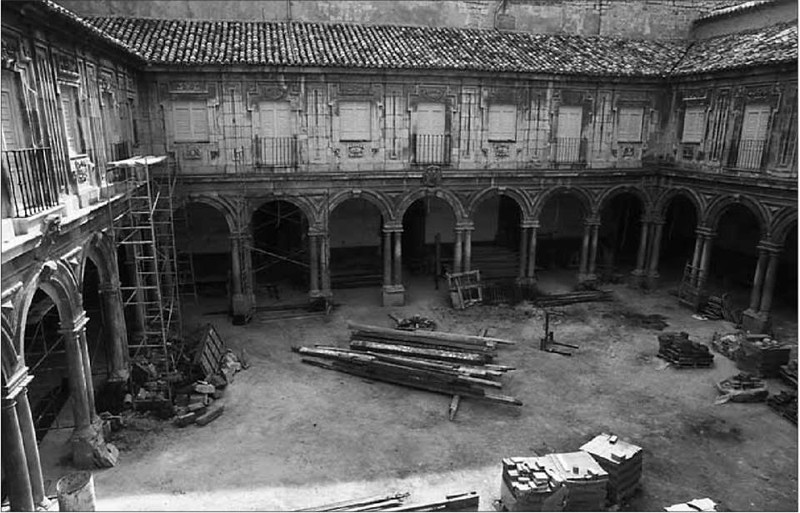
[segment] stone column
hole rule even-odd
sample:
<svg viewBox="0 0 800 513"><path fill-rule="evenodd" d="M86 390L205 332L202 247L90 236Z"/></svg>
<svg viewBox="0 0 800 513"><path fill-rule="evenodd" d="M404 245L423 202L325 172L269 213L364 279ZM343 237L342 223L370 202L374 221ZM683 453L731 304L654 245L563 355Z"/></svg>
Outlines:
<svg viewBox="0 0 800 513"><path fill-rule="evenodd" d="M386 287L392 285L392 263L393 259L392 256L392 233L385 230L383 232L383 286Z"/></svg>
<svg viewBox="0 0 800 513"><path fill-rule="evenodd" d="M394 262L393 283L395 286L403 284L402 275L402 230L393 232L394 244L394 249L393 256Z"/></svg>
<svg viewBox="0 0 800 513"><path fill-rule="evenodd" d="M766 321L769 316L773 299L779 261L780 250L774 247L769 253L769 260L765 275L759 310L759 315Z"/></svg>
<svg viewBox="0 0 800 513"><path fill-rule="evenodd" d="M31 485L33 502L37 506L46 504L43 478L34 424L28 396L27 387L23 387L18 394L16 399L17 403L16 407L19 425L20 425L28 472Z"/></svg>
<svg viewBox="0 0 800 513"><path fill-rule="evenodd" d="M528 238L528 230L526 226L521 226L520 229L519 258L519 268L518 279L523 281L526 276L527 264L529 258L528 251L528 247L529 243Z"/></svg>
<svg viewBox="0 0 800 513"><path fill-rule="evenodd" d="M692 285L697 285L697 283L699 272L700 260L705 239L702 233L706 233L700 228L696 228L696 240L691 265L691 270L690 281Z"/></svg>
<svg viewBox="0 0 800 513"><path fill-rule="evenodd" d="M593 216L585 219L584 226L584 233L582 243L578 278L579 282L591 282L596 278L590 271L591 265L590 261L592 240L596 225L599 225L599 221L600 220Z"/></svg>
<svg viewBox="0 0 800 513"><path fill-rule="evenodd" d="M231 290L232 296L231 301L232 311L233 315L242 315L241 309L244 302L244 297L242 292L241 255L242 238L240 234L236 233L231 233L229 238L230 242L231 260Z"/></svg>
<svg viewBox="0 0 800 513"><path fill-rule="evenodd" d="M663 218L653 219L652 223L654 232L648 272L648 279L653 280L657 279L659 276L658 269L659 263L664 222Z"/></svg>
<svg viewBox="0 0 800 513"><path fill-rule="evenodd" d="M464 234L463 249L464 253L463 260L463 264L464 272L469 272L471 269L471 239L472 227L466 227L462 229Z"/></svg>
<svg viewBox="0 0 800 513"><path fill-rule="evenodd" d="M311 298L318 297L320 293L319 286L319 237L315 234L308 234L309 248L309 262L310 280L309 285Z"/></svg>
<svg viewBox="0 0 800 513"><path fill-rule="evenodd" d="M591 279L596 279L596 260L598 244L599 230L599 223L593 223L591 229L590 251L589 256L589 264L588 273Z"/></svg>
<svg viewBox="0 0 800 513"><path fill-rule="evenodd" d="M758 250L759 256L755 272L748 310L752 312L758 312L761 300L762 288L767 267L767 263L769 258L769 254L766 248L759 244Z"/></svg>
<svg viewBox="0 0 800 513"><path fill-rule="evenodd" d="M462 272L463 238L463 232L460 228L456 228L455 233L455 239L453 255L453 272L458 273Z"/></svg>
<svg viewBox="0 0 800 513"><path fill-rule="evenodd" d="M245 305L249 314L252 312L256 304L254 280L254 274L252 262L252 252L251 248L254 246L252 234L248 226L247 231L242 232L241 243L241 258L242 292L246 301Z"/></svg>
<svg viewBox="0 0 800 513"><path fill-rule="evenodd" d="M101 286L100 293L102 299L104 331L106 335L106 344L108 344L111 369L110 380L117 382L126 382L130 375L127 330L119 282L115 281Z"/></svg>
<svg viewBox="0 0 800 513"><path fill-rule="evenodd" d="M708 271L713 242L714 233L710 231L705 231L702 254L700 262L700 267L698 273L698 287L702 287L707 278Z"/></svg>
<svg viewBox="0 0 800 513"><path fill-rule="evenodd" d="M322 285L322 292L323 296L328 297L332 296L330 270L330 244L328 234L326 233L319 237L320 241L320 269Z"/></svg>
<svg viewBox="0 0 800 513"><path fill-rule="evenodd" d="M34 504L33 495L22 433L17 414L15 397L6 395L8 391L4 389L2 401L2 429L0 433L2 440L2 454L3 476L7 481L7 490L10 501L10 507L12 511L34 511Z"/></svg>
<svg viewBox="0 0 800 513"><path fill-rule="evenodd" d="M535 281L536 277L535 273L537 242L538 222L530 226L530 232L528 256L528 263L527 276L530 281Z"/></svg>
<svg viewBox="0 0 800 513"><path fill-rule="evenodd" d="M70 398L73 408L73 420L75 424L75 436L83 436L89 431L92 419L87 388L87 382L83 360L83 352L82 347L87 319L84 314L69 325L62 325L60 332L63 335L68 367L68 376L70 388Z"/></svg>
<svg viewBox="0 0 800 513"><path fill-rule="evenodd" d="M402 306L405 301L404 288L402 284L402 225L394 224L385 224L383 228L384 246L384 253L383 257L384 267L384 274L383 278L384 284L382 288L382 302L383 306Z"/></svg>
<svg viewBox="0 0 800 513"><path fill-rule="evenodd" d="M637 255L636 267L632 273L635 276L641 276L645 275L646 261L646 257L648 246L648 234L650 230L650 219L644 215L641 220L640 242Z"/></svg>

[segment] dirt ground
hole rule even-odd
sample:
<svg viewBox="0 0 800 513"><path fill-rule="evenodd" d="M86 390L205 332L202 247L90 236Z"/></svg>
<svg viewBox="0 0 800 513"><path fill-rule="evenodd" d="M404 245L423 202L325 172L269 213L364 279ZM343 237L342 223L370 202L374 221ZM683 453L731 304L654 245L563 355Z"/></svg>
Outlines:
<svg viewBox="0 0 800 513"><path fill-rule="evenodd" d="M491 510L500 490L500 461L504 457L575 451L599 432L610 432L645 449L642 491L626 509L652 511L695 498L709 497L734 511L798 511L798 428L762 404L716 404L713 383L737 372L733 363L717 353L713 369L673 369L655 356L659 331L641 326L636 314L663 314L670 331L687 330L694 340L708 342L713 332L733 329L726 321L697 321L665 291L647 292L611 284L617 300L607 303L590 303L561 308L554 327L555 340L580 346L572 358L538 351L537 346L543 332L541 312L530 307L476 307L460 313L447 307L444 297L423 284L409 287L408 305L400 308L376 308L380 291L360 289L336 293L340 307L328 318L265 324L256 318L248 326L233 326L223 317L207 317L231 347L246 350L252 367L238 374L226 393L225 415L207 426L180 429L167 422L138 418L116 439L121 451L118 467L95 472L97 510L289 510L398 490L410 491L413 502L440 499L447 493L475 490L481 494L480 510ZM400 315L421 314L435 319L443 330L471 334L488 327L491 335L516 340L518 345L500 348L497 362L518 367L504 378L504 392L523 400L522 408L463 400L454 423L447 420L450 397L362 379L302 364L291 345L347 344L347 319L390 327L389 312ZM45 470L51 484L65 468L58 466ZM782 383L770 380L770 392L780 391Z"/></svg>

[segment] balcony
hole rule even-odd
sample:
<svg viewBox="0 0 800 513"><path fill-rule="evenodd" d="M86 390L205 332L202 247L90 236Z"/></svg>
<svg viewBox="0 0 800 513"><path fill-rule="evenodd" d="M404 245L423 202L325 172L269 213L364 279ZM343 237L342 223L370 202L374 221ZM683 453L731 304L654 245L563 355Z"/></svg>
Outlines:
<svg viewBox="0 0 800 513"><path fill-rule="evenodd" d="M295 168L298 164L298 148L297 139L293 137L286 137L270 138L256 137L254 140L254 154L256 167L262 168L285 169L290 169Z"/></svg>
<svg viewBox="0 0 800 513"><path fill-rule="evenodd" d="M2 152L3 187L7 192L11 210L11 216L17 218L23 218L31 216L59 205L59 191L66 187L65 177L57 173L53 165L51 148L28 148L26 149L6 150Z"/></svg>
<svg viewBox="0 0 800 513"><path fill-rule="evenodd" d="M442 166L450 164L451 145L450 136L446 134L416 134L413 138L413 147L414 163L420 165L438 165Z"/></svg>
<svg viewBox="0 0 800 513"><path fill-rule="evenodd" d="M555 146L554 161L559 164L568 163L579 163L581 139L579 138L557 138L555 142Z"/></svg>
<svg viewBox="0 0 800 513"><path fill-rule="evenodd" d="M764 153L765 141L761 140L746 139L739 142L736 168L750 170L758 170L761 166L762 158Z"/></svg>

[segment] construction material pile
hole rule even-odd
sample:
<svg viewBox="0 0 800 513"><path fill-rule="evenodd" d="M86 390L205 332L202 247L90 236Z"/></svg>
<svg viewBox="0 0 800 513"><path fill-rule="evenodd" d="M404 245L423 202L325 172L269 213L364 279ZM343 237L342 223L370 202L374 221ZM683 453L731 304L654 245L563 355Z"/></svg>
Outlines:
<svg viewBox="0 0 800 513"><path fill-rule="evenodd" d="M293 351L312 358L302 358L304 363L366 378L459 397L471 397L504 404L521 405L519 399L496 392L503 386L499 378L513 367L491 364L498 344L514 344L509 340L432 331L419 331L413 332L347 322L351 331L350 348L346 349L332 346L294 347Z"/></svg>
<svg viewBox="0 0 800 513"><path fill-rule="evenodd" d="M658 335L659 349L657 356L680 368L710 367L713 362L713 356L706 345L689 340L688 332L666 332Z"/></svg>
<svg viewBox="0 0 800 513"><path fill-rule="evenodd" d="M582 446L581 450L591 455L594 459L608 474L608 501L613 504L619 504L633 495L639 487L642 473L643 452L640 447L620 440L616 435L602 433Z"/></svg>
<svg viewBox="0 0 800 513"><path fill-rule="evenodd" d="M567 496L564 511L599 511L604 508L607 496L608 474L590 455L581 451L575 452L550 455L554 470L559 474L567 489Z"/></svg>
<svg viewBox="0 0 800 513"><path fill-rule="evenodd" d="M788 345L784 345L778 341L765 335L747 335L745 340L741 343L736 355L737 368L761 377L770 378L780 376L781 366L788 364L791 350Z"/></svg>
<svg viewBox="0 0 800 513"><path fill-rule="evenodd" d="M665 508L665 511L672 512L714 512L718 511L716 503L710 499L705 498L703 499L697 499L684 503L676 504Z"/></svg>
<svg viewBox="0 0 800 513"><path fill-rule="evenodd" d="M787 364L780 367L780 375L783 380L788 384L796 388L797 388L798 384L797 376L798 376L797 370L798 370L797 360L793 359Z"/></svg>
<svg viewBox="0 0 800 513"><path fill-rule="evenodd" d="M190 386L183 389L175 396L175 424L179 427L184 427L194 423L203 426L221 416L224 410L224 405L221 400L227 383L226 381L215 377L214 384L204 381L198 381Z"/></svg>
<svg viewBox="0 0 800 513"><path fill-rule="evenodd" d="M759 378L748 373L743 372L716 383L716 387L721 395L716 401L717 405L729 401L734 402L757 402L764 401L768 395L768 389L764 381Z"/></svg>
<svg viewBox="0 0 800 513"><path fill-rule="evenodd" d="M711 346L714 350L732 360L736 360L736 354L742 342L747 335L741 331L731 333L725 334L721 334L717 332L714 333L711 340Z"/></svg>
<svg viewBox="0 0 800 513"><path fill-rule="evenodd" d="M612 295L610 291L596 290L586 290L584 291L578 291L567 293L542 295L532 298L532 303L542 308L549 307L564 306L584 302L611 301Z"/></svg>
<svg viewBox="0 0 800 513"><path fill-rule="evenodd" d="M479 506L479 495L475 491L446 495L444 500L420 503L407 504L403 501L411 495L406 492L383 495L345 501L298 510L299 511L337 512L346 511L350 512L383 511L392 511L396 512L407 511L477 511Z"/></svg>
<svg viewBox="0 0 800 513"><path fill-rule="evenodd" d="M727 295L723 294L722 296L709 296L700 313L707 319L712 320L726 320L732 322L738 322L737 317L741 316L740 312L738 313L730 306Z"/></svg>
<svg viewBox="0 0 800 513"><path fill-rule="evenodd" d="M425 330L434 331L437 329L437 325L435 321L424 316L416 315L406 318L401 318L391 315L390 316L395 322L395 328L401 330L408 331Z"/></svg>
<svg viewBox="0 0 800 513"><path fill-rule="evenodd" d="M798 412L797 408L798 404L798 399L796 391L782 391L777 395L772 395L767 398L767 405L782 416L797 425L798 417Z"/></svg>

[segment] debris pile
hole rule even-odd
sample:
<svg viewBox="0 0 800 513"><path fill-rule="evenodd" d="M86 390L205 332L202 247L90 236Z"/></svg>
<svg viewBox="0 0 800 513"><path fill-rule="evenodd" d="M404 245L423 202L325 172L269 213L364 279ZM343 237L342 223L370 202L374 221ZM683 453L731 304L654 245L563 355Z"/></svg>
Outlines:
<svg viewBox="0 0 800 513"><path fill-rule="evenodd" d="M737 332L725 334L724 335L717 332L713 334L711 342L711 347L716 351L732 360L736 360L736 354L742 342L746 336L745 332L737 331Z"/></svg>
<svg viewBox="0 0 800 513"><path fill-rule="evenodd" d="M783 380L788 384L796 388L797 388L798 384L797 375L798 363L796 359L792 359L788 364L780 366L780 375Z"/></svg>
<svg viewBox="0 0 800 513"><path fill-rule="evenodd" d="M737 322L735 312L729 305L727 294L723 294L722 296L709 296L706 303L703 307L700 313L708 320L726 320L732 322Z"/></svg>
<svg viewBox="0 0 800 513"><path fill-rule="evenodd" d="M567 490L563 482L545 468L542 458L536 457L516 458L504 458L502 464L501 503L505 511L563 511L563 506L566 499Z"/></svg>
<svg viewBox="0 0 800 513"><path fill-rule="evenodd" d="M710 499L705 498L703 499L696 499L691 501L670 506L665 508L665 511L672 512L714 512L718 511L716 503Z"/></svg>
<svg viewBox="0 0 800 513"><path fill-rule="evenodd" d="M562 306L584 302L608 301L612 300L612 294L610 291L596 290L587 290L583 291L578 291L567 293L542 295L532 298L532 303L542 308Z"/></svg>
<svg viewBox="0 0 800 513"><path fill-rule="evenodd" d="M179 427L184 427L194 423L203 426L221 416L224 410L224 405L221 399L227 382L219 378L216 385L205 381L200 380L187 387L183 387L175 397L175 424Z"/></svg>
<svg viewBox="0 0 800 513"><path fill-rule="evenodd" d="M466 308L483 302L483 287L481 282L480 271L477 270L460 273L446 273L452 307L461 310Z"/></svg>
<svg viewBox="0 0 800 513"><path fill-rule="evenodd" d="M657 356L680 368L710 367L713 362L713 356L706 345L689 340L689 335L685 332L666 332L658 335L659 349Z"/></svg>
<svg viewBox="0 0 800 513"><path fill-rule="evenodd" d="M733 402L760 402L765 400L768 395L768 389L765 382L759 378L748 373L743 372L716 383L716 387L721 395L715 403L719 404L730 401Z"/></svg>
<svg viewBox="0 0 800 513"><path fill-rule="evenodd" d="M400 318L390 314L389 316L395 321L395 328L401 330L409 331L424 330L434 331L437 329L437 325L435 321L424 316L416 315L406 318Z"/></svg>
<svg viewBox="0 0 800 513"><path fill-rule="evenodd" d="M292 350L310 358L302 358L303 363L362 377L459 397L472 397L494 402L516 405L523 404L518 399L497 392L503 385L498 379L513 367L491 364L498 344L514 344L509 340L431 331L406 331L347 322L351 331L350 348L346 349L333 346L293 347Z"/></svg>
<svg viewBox="0 0 800 513"><path fill-rule="evenodd" d="M798 413L797 409L798 401L797 393L794 391L782 391L777 395L772 395L767 398L767 405L782 416L797 425L798 417Z"/></svg>
<svg viewBox="0 0 800 513"><path fill-rule="evenodd" d="M446 495L444 500L420 503L405 504L405 500L410 494L406 492L382 495L359 499L345 501L303 509L296 511L317 511L324 512L347 511L393 511L397 512L410 511L478 511L479 503L479 495L475 491Z"/></svg>
<svg viewBox="0 0 800 513"><path fill-rule="evenodd" d="M620 440L616 435L602 433L582 446L581 450L591 455L594 459L608 474L608 503L618 504L634 495L640 484L642 472L643 452L640 447Z"/></svg>
<svg viewBox="0 0 800 513"><path fill-rule="evenodd" d="M737 368L751 373L761 377L771 378L780 376L781 366L788 364L790 357L790 346L782 344L778 341L765 335L747 335L745 340L741 343L736 355Z"/></svg>

